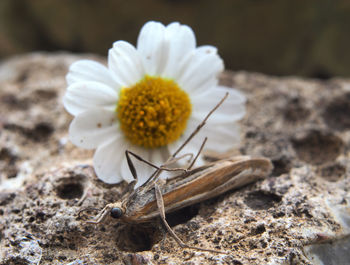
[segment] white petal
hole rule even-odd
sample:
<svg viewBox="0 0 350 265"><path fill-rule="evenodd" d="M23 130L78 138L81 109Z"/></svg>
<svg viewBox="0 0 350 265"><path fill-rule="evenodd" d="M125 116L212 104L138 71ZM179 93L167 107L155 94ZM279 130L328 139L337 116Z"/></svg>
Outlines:
<svg viewBox="0 0 350 265"><path fill-rule="evenodd" d="M68 85L72 85L73 83L85 81L93 81L103 83L115 89L119 87L117 83L112 77L108 69L103 65L97 62L90 60L80 60L75 62L70 66L69 71L66 78Z"/></svg>
<svg viewBox="0 0 350 265"><path fill-rule="evenodd" d="M204 138L205 137L201 137L195 136L191 141L186 144L178 154L177 157L179 157L186 154L190 154L192 155L192 159L195 159L194 158L198 152L203 142ZM169 150L172 154L175 153L188 137L191 134L188 132L183 135L183 136L179 138L179 140L173 143L168 146ZM177 161L177 162L180 166L184 167L188 166L190 161L189 160L190 156L187 156L183 158ZM201 156L199 156L195 163L195 167L199 166L204 164L204 161Z"/></svg>
<svg viewBox="0 0 350 265"><path fill-rule="evenodd" d="M219 73L223 71L224 67L222 59L218 56L216 48L211 46L202 46L193 51L186 55L180 63L180 70L178 75L176 79L181 88L190 93L201 93L217 84L217 78Z"/></svg>
<svg viewBox="0 0 350 265"><path fill-rule="evenodd" d="M155 165L159 167L160 166L164 164L169 157L170 155L168 149L168 147L162 147L154 149L150 150L151 149L146 150L148 154L145 154L145 158L146 156L148 161ZM138 184L143 184L155 171L155 169L150 167L151 166L146 165L146 169L145 167L143 170L148 173L144 176L144 179ZM165 178L167 176L167 172L163 171L160 176L161 178Z"/></svg>
<svg viewBox="0 0 350 265"><path fill-rule="evenodd" d="M135 187L137 187L144 183L144 179L148 177L147 176L148 172L144 172L145 167L144 163L138 160L131 155L130 156L131 160L134 167L136 171L138 181ZM127 162L126 156L125 156L122 162L121 166L120 173L124 179L128 180L129 182L133 180L133 177L131 171ZM146 159L145 156L147 154L146 150L145 150L133 145L128 141L126 146L124 152L127 150L130 151L143 158Z"/></svg>
<svg viewBox="0 0 350 265"><path fill-rule="evenodd" d="M226 92L224 93L228 92L230 94L231 100L238 104L239 103L245 103L247 99L245 95L237 89L223 86L218 86L217 88Z"/></svg>
<svg viewBox="0 0 350 265"><path fill-rule="evenodd" d="M87 149L92 149L96 148L103 143L112 139L117 135L121 133L118 129L118 125L116 122L116 113L102 109L91 109L76 116L70 125L69 130L69 136L72 143L79 147Z"/></svg>
<svg viewBox="0 0 350 265"><path fill-rule="evenodd" d="M133 85L139 81L144 75L144 71L142 61L140 56L135 47L127 42L123 41L118 41L113 44L113 48L109 50L108 58L108 62L109 68L114 78L123 86L129 87Z"/></svg>
<svg viewBox="0 0 350 265"><path fill-rule="evenodd" d="M177 156L178 157L185 154L192 154L193 159L194 158L198 152L205 138L205 135L199 135L199 132L201 132L207 127L202 127L202 129L184 146ZM184 133L177 141L173 143L168 146L171 153L172 154L174 154L178 149L189 137L197 128L200 123L200 122L192 118L191 117L188 121L186 129ZM182 165L188 165L188 157L179 160L179 164ZM195 166L201 165L204 163L202 157L200 156L195 164ZM205 145L204 150L207 146Z"/></svg>
<svg viewBox="0 0 350 265"><path fill-rule="evenodd" d="M240 141L240 131L238 123L233 122L218 124L213 123L209 118L207 123L198 133L195 137L196 138L198 137L200 142L205 137L209 137L205 146L205 149L208 149L220 152L224 152L230 149L239 145ZM201 121L194 119L190 119L188 123L188 128L195 128Z"/></svg>
<svg viewBox="0 0 350 265"><path fill-rule="evenodd" d="M170 156L170 154L167 147L162 147L154 149L149 154L149 161L154 164L158 166L160 166L164 164Z"/></svg>
<svg viewBox="0 0 350 265"><path fill-rule="evenodd" d="M158 166L164 165L171 155L167 146L165 146L153 150L151 151L154 151L149 154L149 161ZM173 175L171 172L169 175L169 172L165 170L161 173L160 177L163 178L167 178ZM175 163L168 165L165 166L170 168L174 167L177 167L177 164Z"/></svg>
<svg viewBox="0 0 350 265"><path fill-rule="evenodd" d="M191 162L195 155L193 151L194 150L193 146L189 149L187 144L179 153L176 157L179 160L176 160L172 163L165 166L168 168L180 168L184 169L188 167L189 163ZM183 138L180 139L182 140L179 140L166 146L166 151L163 156L165 155L164 160L165 161L167 161L170 156L172 156L183 143ZM161 175L161 178L166 179L170 179L175 177L184 172L182 171L170 171L164 170ZM179 157L182 156L184 157Z"/></svg>
<svg viewBox="0 0 350 265"><path fill-rule="evenodd" d="M179 71L179 63L184 56L196 48L196 41L194 33L191 28L186 25L180 25L177 21L168 25L165 30L165 40L168 44L168 49L167 62L165 68L162 72L162 76L166 77L171 78L175 77L177 72Z"/></svg>
<svg viewBox="0 0 350 265"><path fill-rule="evenodd" d="M211 89L205 93L199 94L196 96L191 98L192 105L193 107L192 112L193 117L199 121L204 119L204 118L208 113L225 95L227 92L229 95L219 108L215 111L209 119L212 124L221 123L233 122L239 120L244 117L245 113L245 102L246 98L242 93L234 89L223 87L218 87Z"/></svg>
<svg viewBox="0 0 350 265"><path fill-rule="evenodd" d="M165 67L169 48L165 39L165 29L164 25L158 22L151 21L145 24L142 28L138 37L137 44L137 49L142 59L145 71L149 75L160 75Z"/></svg>
<svg viewBox="0 0 350 265"><path fill-rule="evenodd" d="M207 124L212 128L210 129L209 129L204 132L208 138L208 144L206 145L207 149L208 149L220 152L224 152L232 148L235 148L239 146L240 140L240 127L235 123L232 123L224 125L215 127L216 126L210 126L210 124Z"/></svg>
<svg viewBox="0 0 350 265"><path fill-rule="evenodd" d="M111 108L115 107L118 99L118 95L116 91L112 88L102 83L89 81L88 82L78 82L74 83L67 88L67 91L63 99L64 106L69 113L75 116L89 109L100 107Z"/></svg>
<svg viewBox="0 0 350 265"><path fill-rule="evenodd" d="M137 173L137 178L138 180L135 186L135 188L137 188L146 182L147 180L155 170L154 168L144 165L140 165L139 162L133 160L134 166ZM128 165L127 162L126 158L125 158L122 163L122 169L121 173L124 179L125 179L130 182L131 180L132 182L133 178Z"/></svg>
<svg viewBox="0 0 350 265"><path fill-rule="evenodd" d="M238 146L240 141L240 135L239 126L235 123L231 123L216 125L218 124L212 124L209 119L207 123L184 148L180 154L189 153L196 155L205 137L209 137L205 145L204 150L208 149L219 152L224 152L230 149ZM168 146L172 153L182 144L201 122L201 121L191 118L188 123L185 134L175 143ZM203 164L203 162L200 157L196 165L197 166Z"/></svg>
<svg viewBox="0 0 350 265"><path fill-rule="evenodd" d="M127 162L126 156L124 154L124 157L121 163L120 172L120 176L121 174L122 178L128 182L132 182L130 181L134 180L131 172ZM125 150L129 150L129 148L128 148ZM136 173L141 173L139 172L138 172Z"/></svg>
<svg viewBox="0 0 350 265"><path fill-rule="evenodd" d="M145 160L157 166L161 166L168 159L169 155L168 149L167 147L163 147L155 149L147 149L132 145L131 144L128 148L129 151L131 151ZM131 155L131 159L135 168L138 177L138 181L135 187L137 188L147 181L150 176L154 173L156 169L137 159ZM121 172L124 179L132 175L131 174L126 158L122 162ZM161 175L163 178L165 171Z"/></svg>
<svg viewBox="0 0 350 265"><path fill-rule="evenodd" d="M94 155L93 160L94 167L97 177L103 181L109 184L113 184L121 182L123 179L120 173L120 169L122 162L124 158L126 146L129 144L125 141L125 137L117 136L106 142L98 147Z"/></svg>
<svg viewBox="0 0 350 265"><path fill-rule="evenodd" d="M140 186L147 181L147 180L155 170L154 168L141 161L138 160L131 155L131 159L136 171L138 181L134 188L136 188ZM154 151L150 149L146 149L136 146L130 144L126 149L134 153L147 161L151 162L153 162L149 160L150 153ZM126 159L124 159L122 163L122 169L121 173L124 179L129 178L131 177L131 181L132 179L132 175L131 173Z"/></svg>

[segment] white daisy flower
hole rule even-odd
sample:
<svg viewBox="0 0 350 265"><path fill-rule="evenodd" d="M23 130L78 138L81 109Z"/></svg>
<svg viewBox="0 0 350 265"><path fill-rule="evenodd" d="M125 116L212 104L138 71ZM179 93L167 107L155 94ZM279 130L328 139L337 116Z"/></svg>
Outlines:
<svg viewBox="0 0 350 265"><path fill-rule="evenodd" d="M227 151L239 142L239 129L236 121L241 119L245 113L245 96L238 91L218 85L218 76L224 68L222 59L218 56L216 47L210 46L196 47L195 35L190 27L175 22L166 26L154 21L145 23L139 35L136 48L123 40L115 42L108 55L108 68L101 64L90 60L81 60L72 64L66 77L68 85L63 101L66 110L75 117L69 127L69 139L77 146L87 149L96 149L93 159L96 176L106 183L117 183L123 180L130 182L132 178L125 156L125 150L129 150L157 165L161 165L193 131L213 107L229 92L229 97L210 118L205 126L184 149L183 153L196 153L205 136L209 137L205 148L217 151ZM139 178L137 186L145 182L154 169L140 163L135 163Z"/></svg>

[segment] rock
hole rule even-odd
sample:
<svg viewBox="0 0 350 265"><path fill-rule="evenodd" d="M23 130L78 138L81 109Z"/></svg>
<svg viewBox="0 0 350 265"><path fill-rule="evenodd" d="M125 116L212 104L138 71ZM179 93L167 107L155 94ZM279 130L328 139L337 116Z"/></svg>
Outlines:
<svg viewBox="0 0 350 265"><path fill-rule="evenodd" d="M306 255L312 260L314 264L326 264L333 265L344 264L348 264L350 259L350 253L349 255L350 246L350 242L349 237L342 239L334 240L332 243L314 244L306 247Z"/></svg>
<svg viewBox="0 0 350 265"><path fill-rule="evenodd" d="M11 241L11 248L7 248L4 252L4 256L8 257L7 258L6 260L7 264L31 264L36 265L40 263L42 255L42 249L40 246L38 241L34 239L32 239L30 235L29 236L19 239L15 241Z"/></svg>
<svg viewBox="0 0 350 265"><path fill-rule="evenodd" d="M20 56L3 62L0 68L0 182L0 264L91 264L308 264L338 264L350 261L348 253L350 230L350 219L349 194L350 130L348 114L350 110L350 80L336 78L325 81L293 77L277 78L254 73L240 72L225 72L221 79L222 84L239 88L248 96L247 114L242 123L242 141L235 153L269 157L273 161L275 168L271 176L264 180L168 215L168 220L179 237L188 244L211 248L220 248L230 254L216 254L180 248L173 239L157 225L140 226L122 226L109 219L106 223L94 226L84 222L95 214L107 203L118 199L126 185L107 185L97 179L91 166L92 152L74 147L67 139L68 128L71 118L65 111L61 102L66 86L64 77L69 65L78 58L91 58L104 62L103 58L91 56L80 56L63 53L57 54L38 53ZM85 193L87 198L79 205ZM87 211L79 213L82 208Z"/></svg>

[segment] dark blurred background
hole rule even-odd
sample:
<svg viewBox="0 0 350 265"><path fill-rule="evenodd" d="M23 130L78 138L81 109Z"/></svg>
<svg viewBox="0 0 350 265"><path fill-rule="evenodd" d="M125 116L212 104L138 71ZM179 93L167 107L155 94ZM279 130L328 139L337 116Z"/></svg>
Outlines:
<svg viewBox="0 0 350 265"><path fill-rule="evenodd" d="M157 20L167 24L174 21L190 25L195 31L198 45L211 44L217 46L220 54L225 60L226 68L233 70L245 70L277 75L299 75L326 79L335 76L350 76L350 0L222 0L218 1L208 0L119 0L0 0L0 58L5 58L11 55L33 51L59 51L64 50L80 53L96 53L105 55L115 40L126 40L135 44L140 27L148 20Z"/></svg>

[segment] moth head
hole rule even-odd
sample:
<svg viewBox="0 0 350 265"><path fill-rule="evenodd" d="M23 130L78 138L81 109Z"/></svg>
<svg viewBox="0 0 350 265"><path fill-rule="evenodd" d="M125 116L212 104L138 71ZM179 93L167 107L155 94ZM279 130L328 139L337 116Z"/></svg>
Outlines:
<svg viewBox="0 0 350 265"><path fill-rule="evenodd" d="M118 219L122 217L123 217L123 216L125 212L124 208L118 203L113 204L110 208L110 213L111 217L116 218L114 219Z"/></svg>

